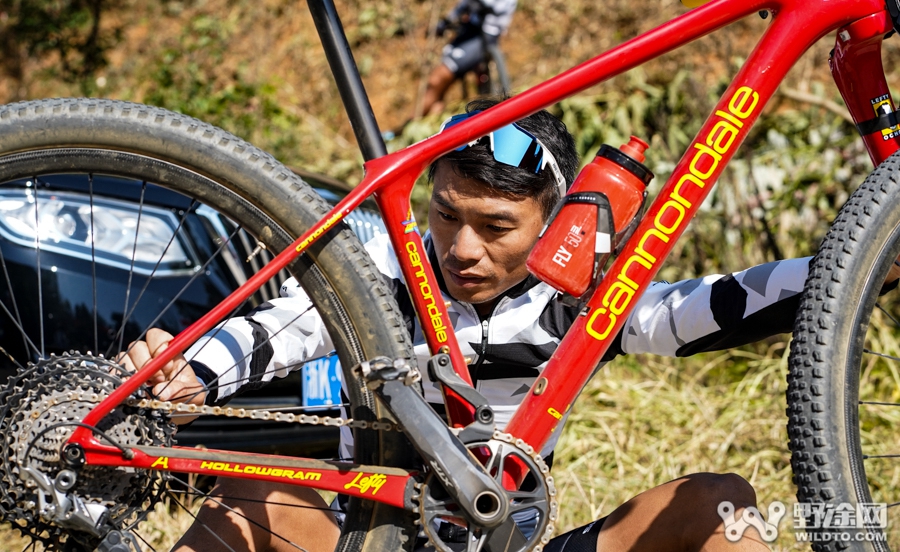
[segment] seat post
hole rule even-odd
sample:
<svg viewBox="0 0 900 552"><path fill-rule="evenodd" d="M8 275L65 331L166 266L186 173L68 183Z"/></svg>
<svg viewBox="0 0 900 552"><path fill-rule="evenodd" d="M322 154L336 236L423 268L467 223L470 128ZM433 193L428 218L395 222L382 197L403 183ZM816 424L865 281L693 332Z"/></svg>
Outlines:
<svg viewBox="0 0 900 552"><path fill-rule="evenodd" d="M333 0L308 0L308 5L341 97L363 157L367 161L386 155L387 150L347 39L337 12Z"/></svg>

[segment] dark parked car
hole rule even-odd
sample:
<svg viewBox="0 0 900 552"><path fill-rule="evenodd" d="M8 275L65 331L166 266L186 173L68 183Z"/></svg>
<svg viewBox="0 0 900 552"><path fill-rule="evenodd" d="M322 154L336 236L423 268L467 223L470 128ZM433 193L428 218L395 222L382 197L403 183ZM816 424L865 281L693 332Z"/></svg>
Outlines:
<svg viewBox="0 0 900 552"><path fill-rule="evenodd" d="M60 353L72 350L110 355L140 336L143 329L154 325L175 334L200 317L270 258L268 251L256 251L256 242L224 216L177 193L149 183L95 175L59 174L5 183L0 188L0 305L0 378L4 379L19 365L35 359L35 350ZM334 453L337 436L336 428L221 418L202 418L177 434L179 444L190 446L200 444L237 450L328 456ZM294 373L261 389L237 396L230 405L247 408L273 408L318 407L318 412L335 416L339 390L337 356L313 361ZM367 204L346 220L363 242L385 229L374 205ZM348 191L342 183L312 174L301 174L328 201L335 202ZM277 295L284 273L269 282L243 306L236 316Z"/></svg>

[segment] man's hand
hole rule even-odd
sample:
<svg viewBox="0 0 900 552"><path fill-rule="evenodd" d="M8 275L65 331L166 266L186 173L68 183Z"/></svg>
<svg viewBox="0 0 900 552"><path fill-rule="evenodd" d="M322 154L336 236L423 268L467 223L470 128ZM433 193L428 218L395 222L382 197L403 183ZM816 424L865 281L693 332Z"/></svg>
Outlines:
<svg viewBox="0 0 900 552"><path fill-rule="evenodd" d="M153 395L160 400L193 404L203 405L207 394L206 390L182 354L178 354L150 378L147 383L151 388ZM152 359L158 356L166 349L173 338L171 334L160 329L152 328L147 332L146 341L133 342L129 345L127 353L123 353L117 360L127 368L134 370L140 369ZM176 417L176 423L182 424L191 421L194 417L180 417Z"/></svg>

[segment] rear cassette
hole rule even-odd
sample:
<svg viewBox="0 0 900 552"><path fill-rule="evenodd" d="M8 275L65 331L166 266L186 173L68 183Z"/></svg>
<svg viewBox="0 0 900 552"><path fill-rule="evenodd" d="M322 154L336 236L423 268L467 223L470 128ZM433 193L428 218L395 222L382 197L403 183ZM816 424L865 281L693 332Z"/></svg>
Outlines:
<svg viewBox="0 0 900 552"><path fill-rule="evenodd" d="M17 372L0 394L0 516L49 550L94 550L109 531L126 531L159 501L165 488L164 473L123 467L88 466L74 468L62 460L63 447L82 419L129 375L123 368L106 358L72 352L62 356L52 356ZM96 428L117 446L172 446L174 427L166 416L155 411L120 405L103 419Z"/></svg>

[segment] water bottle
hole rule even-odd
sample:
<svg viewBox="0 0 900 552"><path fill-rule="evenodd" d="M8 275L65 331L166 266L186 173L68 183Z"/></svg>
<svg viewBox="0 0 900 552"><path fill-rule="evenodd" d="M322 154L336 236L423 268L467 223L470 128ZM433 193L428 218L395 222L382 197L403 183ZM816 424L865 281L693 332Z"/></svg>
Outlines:
<svg viewBox="0 0 900 552"><path fill-rule="evenodd" d="M526 263L527 268L538 278L574 298L580 298L595 287L599 280L602 268L617 245L627 240L639 220L638 216L647 194L646 187L654 175L642 164L648 144L633 135L628 143L619 149L603 144L594 160L584 167L567 193L557 205Z"/></svg>

